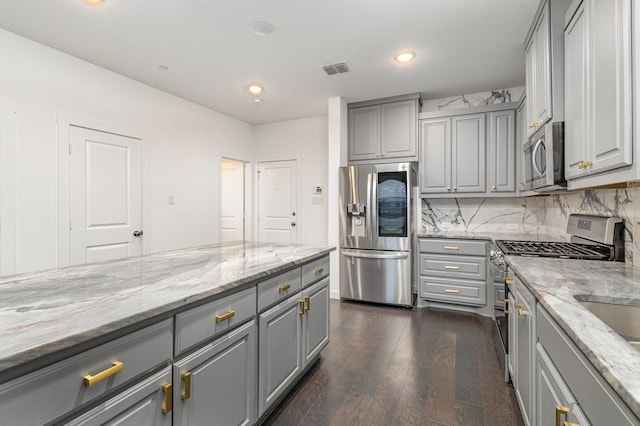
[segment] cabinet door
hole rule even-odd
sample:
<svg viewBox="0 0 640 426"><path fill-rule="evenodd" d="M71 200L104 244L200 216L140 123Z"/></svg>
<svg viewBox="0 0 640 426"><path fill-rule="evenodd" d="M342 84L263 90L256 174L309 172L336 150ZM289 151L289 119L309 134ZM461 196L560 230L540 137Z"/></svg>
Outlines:
<svg viewBox="0 0 640 426"><path fill-rule="evenodd" d="M508 357L507 355L508 368L514 388L518 388L517 363L517 354L518 348L517 343L518 339L517 318L515 295L513 292L513 287L508 296Z"/></svg>
<svg viewBox="0 0 640 426"><path fill-rule="evenodd" d="M514 283L516 292L516 302L514 316L516 316L517 340L517 380L516 395L520 403L523 419L526 425L531 425L535 424L532 416L534 382L533 372L534 364L534 354L535 348L533 344L535 334L533 317L534 311L534 307L532 302L533 296L528 294L527 290L523 288L523 284L514 279Z"/></svg>
<svg viewBox="0 0 640 426"><path fill-rule="evenodd" d="M174 425L250 425L256 421L256 380L255 319L226 335L174 364L173 377L174 398L173 396Z"/></svg>
<svg viewBox="0 0 640 426"><path fill-rule="evenodd" d="M420 187L421 193L447 193L451 191L451 118L440 118L420 121L420 158L419 162L420 172Z"/></svg>
<svg viewBox="0 0 640 426"><path fill-rule="evenodd" d="M588 0L586 2L589 33L589 63L591 67L589 81L590 94L588 104L590 109L589 120L589 135L592 139L592 166L587 168L592 172L607 170L630 164L632 163L632 126L631 53L631 0Z"/></svg>
<svg viewBox="0 0 640 426"><path fill-rule="evenodd" d="M550 9L549 2L546 2L544 9L539 17L526 52L526 87L528 103L528 113L529 121L528 135L530 135L538 129L547 121L552 117L551 87L550 40Z"/></svg>
<svg viewBox="0 0 640 426"><path fill-rule="evenodd" d="M485 192L486 186L485 172L486 158L486 117L484 113L452 117L452 177L453 193L462 193Z"/></svg>
<svg viewBox="0 0 640 426"><path fill-rule="evenodd" d="M171 369L167 366L164 370L124 391L70 422L66 425L99 425L162 426L170 426L172 422L172 412L163 413L163 406L165 402L165 392L162 386L171 383Z"/></svg>
<svg viewBox="0 0 640 426"><path fill-rule="evenodd" d="M380 153L383 158L413 157L417 156L417 100L407 100L409 101L394 102L381 105L381 149Z"/></svg>
<svg viewBox="0 0 640 426"><path fill-rule="evenodd" d="M259 334L260 338L259 349L259 417L263 414L268 407L275 402L278 398L297 377L303 368L302 345L302 321L301 317L304 313L304 300L299 294L261 314L259 318Z"/></svg>
<svg viewBox="0 0 640 426"><path fill-rule="evenodd" d="M307 289L303 293L305 304L305 314L303 317L303 330L304 360L305 364L310 361L319 354L322 349L328 344L329 340L329 279L325 278L320 282Z"/></svg>
<svg viewBox="0 0 640 426"><path fill-rule="evenodd" d="M380 147L380 105L349 109L349 161L374 159L379 158L381 152Z"/></svg>
<svg viewBox="0 0 640 426"><path fill-rule="evenodd" d="M586 62L587 54L587 43L585 9L584 2L579 8L565 30L564 38L565 44L565 177L569 179L586 174L587 170L578 166L590 156L589 139L587 132L587 66Z"/></svg>
<svg viewBox="0 0 640 426"><path fill-rule="evenodd" d="M525 98L516 111L516 144L517 166L517 182L519 191L524 191L526 178L525 176L524 159L524 153L523 146L527 140L527 133L528 123L526 122L527 114L527 99Z"/></svg>
<svg viewBox="0 0 640 426"><path fill-rule="evenodd" d="M590 424L582 412L559 372L557 370L542 345L538 343L536 353L536 399L535 416L537 424L544 425L552 425L556 423L556 415L557 407L562 407L567 409L567 413L561 415L561 420L577 424L581 426L585 426Z"/></svg>
<svg viewBox="0 0 640 426"><path fill-rule="evenodd" d="M488 171L490 190L492 192L515 192L516 188L515 181L516 177L515 173L516 169L515 116L515 111L501 111L489 113L489 144Z"/></svg>

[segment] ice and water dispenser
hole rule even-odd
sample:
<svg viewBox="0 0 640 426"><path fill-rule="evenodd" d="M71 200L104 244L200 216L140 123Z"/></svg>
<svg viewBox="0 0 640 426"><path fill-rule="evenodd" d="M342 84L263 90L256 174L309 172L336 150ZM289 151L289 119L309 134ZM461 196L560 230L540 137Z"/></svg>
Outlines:
<svg viewBox="0 0 640 426"><path fill-rule="evenodd" d="M367 235L366 210L366 204L362 203L356 203L352 204L347 204L347 215L348 219L347 224L347 235L352 236L363 237Z"/></svg>

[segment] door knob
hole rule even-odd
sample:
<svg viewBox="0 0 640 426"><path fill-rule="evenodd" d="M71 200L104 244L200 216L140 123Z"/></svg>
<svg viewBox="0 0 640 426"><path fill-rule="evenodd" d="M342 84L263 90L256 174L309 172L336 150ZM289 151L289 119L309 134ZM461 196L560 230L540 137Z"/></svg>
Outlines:
<svg viewBox="0 0 640 426"><path fill-rule="evenodd" d="M291 222L291 226L294 227L296 226L296 222Z"/></svg>
<svg viewBox="0 0 640 426"><path fill-rule="evenodd" d="M143 235L143 231L139 230L135 230L133 233L133 236L136 237L141 237Z"/></svg>

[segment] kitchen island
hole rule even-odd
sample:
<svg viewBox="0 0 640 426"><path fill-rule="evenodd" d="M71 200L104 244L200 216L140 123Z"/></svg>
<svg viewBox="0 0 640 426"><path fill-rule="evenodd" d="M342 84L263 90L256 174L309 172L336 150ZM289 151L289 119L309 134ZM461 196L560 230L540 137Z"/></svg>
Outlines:
<svg viewBox="0 0 640 426"><path fill-rule="evenodd" d="M17 389L27 377L92 352L108 353L112 342L123 341L122 347L131 347L148 336L153 354L135 354L143 359L147 357L154 362L137 370L125 364L122 375L131 374L134 381L171 364L232 331L236 328L257 327L259 311L270 312L289 299L295 302L304 297L305 285L310 289L319 286L328 300L328 253L335 249L326 247L245 242L234 242L173 251L140 257L5 277L0 278L0 396L14 394L10 389ZM126 388L129 383L114 383L114 376L95 387L104 386L103 392L88 406ZM224 312L211 317L210 335L202 336L201 325L208 321L204 316L217 309ZM275 297L265 293L281 276L288 279L275 289ZM72 404L73 413L83 411L85 400ZM257 348L255 333L246 332L251 336L248 347ZM171 396L165 397L163 412L170 408ZM96 366L91 366L83 374L92 375ZM298 316L304 318L311 305L307 297L308 309ZM5 413L7 408L0 403L0 412ZM254 411L250 417L253 422L258 419ZM239 309L230 309L235 302ZM82 382L82 375L73 380ZM85 383L87 392L92 389ZM316 329L323 330L321 323Z"/></svg>

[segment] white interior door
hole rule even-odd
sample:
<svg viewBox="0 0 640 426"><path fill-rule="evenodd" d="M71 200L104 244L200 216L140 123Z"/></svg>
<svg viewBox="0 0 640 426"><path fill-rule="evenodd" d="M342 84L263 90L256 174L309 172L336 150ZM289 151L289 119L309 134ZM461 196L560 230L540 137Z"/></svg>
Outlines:
<svg viewBox="0 0 640 426"><path fill-rule="evenodd" d="M245 162L223 158L221 162L221 242L229 241L244 240L245 194Z"/></svg>
<svg viewBox="0 0 640 426"><path fill-rule="evenodd" d="M141 183L141 143L139 139L71 126L70 133L70 265L80 264L121 258L140 255L142 250L141 235L142 200Z"/></svg>
<svg viewBox="0 0 640 426"><path fill-rule="evenodd" d="M298 230L297 169L297 160L292 160L285 161L263 162L258 164L258 212L259 228L258 237L259 241L290 244L298 242Z"/></svg>

